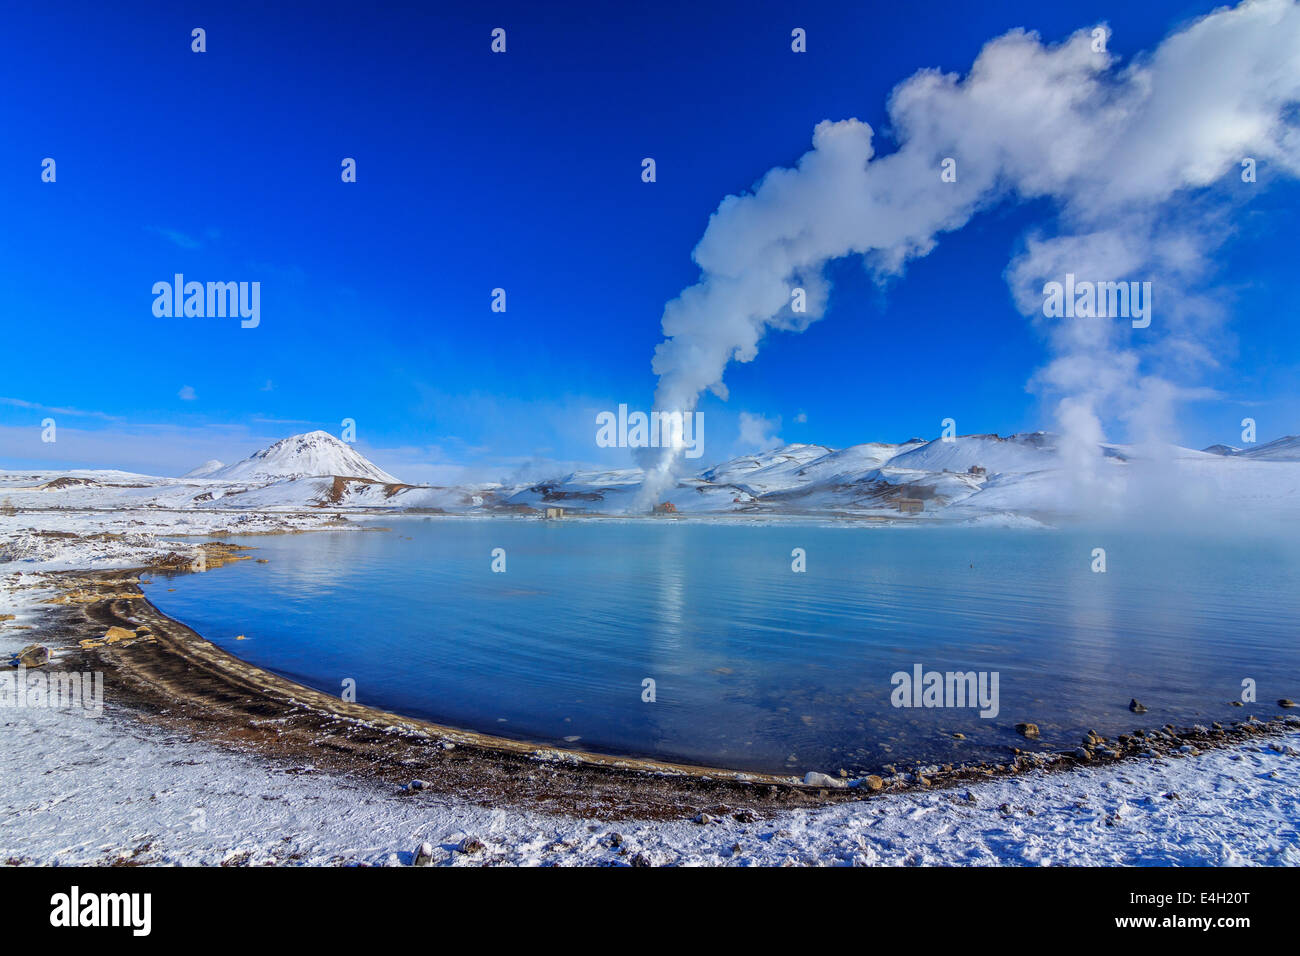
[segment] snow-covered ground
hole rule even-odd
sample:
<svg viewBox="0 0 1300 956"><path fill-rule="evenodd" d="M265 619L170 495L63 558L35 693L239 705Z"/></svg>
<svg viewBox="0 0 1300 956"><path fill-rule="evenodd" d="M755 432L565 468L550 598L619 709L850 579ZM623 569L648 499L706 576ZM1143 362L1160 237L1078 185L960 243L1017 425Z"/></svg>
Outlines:
<svg viewBox="0 0 1300 956"><path fill-rule="evenodd" d="M333 512L242 512L141 510L133 511L67 509L41 512L0 513L0 614L5 601L4 575L78 569L93 570L140 566L173 553L199 555L199 538L241 534L284 533L348 527L346 520Z"/></svg>
<svg viewBox="0 0 1300 956"><path fill-rule="evenodd" d="M408 864L420 842L433 844L435 864L573 865L578 864L731 865L1096 864L1189 865L1300 865L1300 733L1196 755L1051 774L1032 773L956 790L904 793L817 809L784 811L748 824L727 815L712 823L584 819L497 808L291 767L196 742L123 717L90 718L51 710L0 711L6 745L0 755L0 860L60 865L105 863L124 858L144 863ZM482 851L466 854L454 849L466 838L483 843Z"/></svg>

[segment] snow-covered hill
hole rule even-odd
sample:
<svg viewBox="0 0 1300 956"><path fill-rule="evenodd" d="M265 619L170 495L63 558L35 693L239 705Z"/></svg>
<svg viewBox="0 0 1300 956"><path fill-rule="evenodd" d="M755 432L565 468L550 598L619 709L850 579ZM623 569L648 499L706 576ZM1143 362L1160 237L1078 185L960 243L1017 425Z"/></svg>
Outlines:
<svg viewBox="0 0 1300 956"><path fill-rule="evenodd" d="M1038 432L1002 438L996 435L973 435L956 437L948 441L940 439L907 449L890 458L886 465L891 468L936 472L969 472L972 467L982 468L989 473L1025 473L1058 466L1054 440L1046 433Z"/></svg>
<svg viewBox="0 0 1300 956"><path fill-rule="evenodd" d="M224 463L216 459L212 459L184 474L182 478L205 478L211 476L225 467Z"/></svg>
<svg viewBox="0 0 1300 956"><path fill-rule="evenodd" d="M1285 438L1243 451L1225 446L1157 451L1112 444L1100 446L1092 475L1078 475L1058 457L1054 435L1038 432L1008 436L971 435L945 440L860 444L841 449L798 443L738 457L683 476L663 498L686 515L850 516L912 520L900 511L901 498L919 502L924 519L1043 521L1123 504L1127 488L1134 506L1145 510L1193 507L1238 517L1300 516L1300 438ZM232 466L210 461L182 478L160 478L113 471L0 472L0 506L26 510L155 510L205 512L302 512L306 509L395 510L460 514L533 513L551 504L579 513L618 515L640 512L643 473L635 468L577 471L538 482L437 487L404 484L334 437L319 431L284 439Z"/></svg>
<svg viewBox="0 0 1300 956"><path fill-rule="evenodd" d="M237 463L221 467L219 462L208 462L185 477L203 477L217 480L255 481L327 476L365 479L390 484L400 484L399 480L376 466L345 443L324 431L317 430L283 439ZM214 463L220 467L208 470Z"/></svg>

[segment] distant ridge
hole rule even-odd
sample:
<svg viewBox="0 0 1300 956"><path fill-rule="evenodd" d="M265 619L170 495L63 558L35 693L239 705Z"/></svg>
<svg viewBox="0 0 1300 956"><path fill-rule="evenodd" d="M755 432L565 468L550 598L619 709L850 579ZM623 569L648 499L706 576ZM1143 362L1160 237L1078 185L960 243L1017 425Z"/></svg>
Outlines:
<svg viewBox="0 0 1300 956"><path fill-rule="evenodd" d="M1284 461L1293 461L1300 460L1300 436L1286 436L1270 442L1245 449L1224 444L1214 444L1202 450L1207 453L1228 457L1239 457L1263 460Z"/></svg>
<svg viewBox="0 0 1300 956"><path fill-rule="evenodd" d="M1275 461L1300 461L1300 436L1286 436L1265 444L1239 451L1238 456L1248 458Z"/></svg>

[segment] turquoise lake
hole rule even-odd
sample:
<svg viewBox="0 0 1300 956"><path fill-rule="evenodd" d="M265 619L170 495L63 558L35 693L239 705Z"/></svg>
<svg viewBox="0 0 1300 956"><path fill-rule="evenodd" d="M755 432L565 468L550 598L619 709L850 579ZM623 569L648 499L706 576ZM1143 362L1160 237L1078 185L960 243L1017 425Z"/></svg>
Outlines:
<svg viewBox="0 0 1300 956"><path fill-rule="evenodd" d="M357 702L454 726L565 747L757 771L859 773L885 765L1004 759L1012 746L1033 747L1013 731L1020 720L1042 727L1041 749L1074 748L1089 728L1109 737L1138 727L1274 716L1278 697L1300 698L1300 545L1294 535L1224 540L1180 534L866 526L855 523L766 524L646 520L464 520L438 517L389 520L387 530L231 538L260 559L145 584L149 600L214 643L259 666L330 694L355 681ZM998 673L999 714L983 719L976 707L895 707L892 674L923 670ZM1258 684L1258 702L1231 708L1247 677ZM1107 572L1092 571L1095 547L1106 548ZM796 547L806 553L806 572L792 571ZM505 550L505 573L491 570L497 547ZM1127 710L1133 696L1151 709L1140 717ZM654 681L655 700L643 700L646 678Z"/></svg>

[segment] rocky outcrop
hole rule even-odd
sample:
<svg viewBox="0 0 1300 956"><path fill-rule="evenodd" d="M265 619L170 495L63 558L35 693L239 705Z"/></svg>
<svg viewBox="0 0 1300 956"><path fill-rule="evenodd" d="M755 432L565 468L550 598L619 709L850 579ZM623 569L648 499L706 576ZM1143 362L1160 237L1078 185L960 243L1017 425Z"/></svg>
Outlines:
<svg viewBox="0 0 1300 956"><path fill-rule="evenodd" d="M43 666L49 663L50 657L49 649L43 645L37 644L29 644L15 655L14 666L24 666L29 668Z"/></svg>

